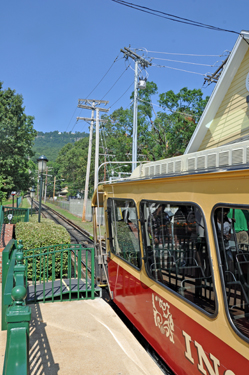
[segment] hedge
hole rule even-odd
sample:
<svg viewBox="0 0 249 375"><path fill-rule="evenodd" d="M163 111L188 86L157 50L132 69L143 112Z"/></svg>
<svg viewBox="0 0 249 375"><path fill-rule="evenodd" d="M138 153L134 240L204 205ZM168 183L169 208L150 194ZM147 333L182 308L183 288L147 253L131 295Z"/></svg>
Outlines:
<svg viewBox="0 0 249 375"><path fill-rule="evenodd" d="M50 219L42 219L41 224L36 221L28 222L20 222L16 224L15 232L17 241L22 240L23 245L25 250L29 250L42 247L61 244L70 244L70 236L66 229L60 225L56 224ZM60 253L55 255L55 276L59 278L60 272L60 260L61 258ZM66 276L68 272L67 266L68 262L68 257L67 253L63 253L63 275ZM52 278L52 256L46 257L49 266L45 268L49 270L48 278ZM28 279L30 280L34 271L32 268L32 259L30 259L28 266ZM37 259L36 266L36 273L40 275L40 261L41 260ZM28 255L34 254L32 251L25 253ZM33 252L35 254L39 254L39 250ZM41 272L42 278L43 276L43 272ZM36 218L37 221L37 215Z"/></svg>

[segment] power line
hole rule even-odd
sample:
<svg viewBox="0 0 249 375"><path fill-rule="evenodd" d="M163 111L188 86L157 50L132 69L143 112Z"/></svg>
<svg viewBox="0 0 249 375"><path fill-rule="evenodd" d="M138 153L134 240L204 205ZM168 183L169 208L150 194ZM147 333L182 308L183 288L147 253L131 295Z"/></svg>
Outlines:
<svg viewBox="0 0 249 375"><path fill-rule="evenodd" d="M77 119L75 123L76 124L74 124L72 129L71 132L72 132L78 121Z"/></svg>
<svg viewBox="0 0 249 375"><path fill-rule="evenodd" d="M126 93L134 83L134 81L133 81L124 93L110 106L109 109L113 107Z"/></svg>
<svg viewBox="0 0 249 375"><path fill-rule="evenodd" d="M215 65L218 61L211 65L212 64L205 64L199 63L189 62L176 60L161 58L151 57L151 59L156 60L160 60L172 62L187 64L194 65L203 66L214 67Z"/></svg>
<svg viewBox="0 0 249 375"><path fill-rule="evenodd" d="M145 48L142 50L144 50L148 53L154 53L170 55L186 56L199 57L219 57L226 56L230 54L230 51L226 50L220 55L211 55L195 54L177 53L169 52L151 51L150 51Z"/></svg>
<svg viewBox="0 0 249 375"><path fill-rule="evenodd" d="M178 68L176 68L168 66L156 64L152 64L152 66L155 66L161 68L166 68L180 71L190 73L199 75L204 76L206 76L206 74L204 74L196 72L186 70Z"/></svg>
<svg viewBox="0 0 249 375"><path fill-rule="evenodd" d="M118 57L120 56L120 53L119 53L107 71L98 83L94 88L87 96L88 99L89 97L99 85L103 80L105 77L109 72L116 61L118 61ZM77 108L78 107L76 107L72 116L67 126L66 130L66 132L76 112ZM73 127L74 128L77 122L76 122ZM80 114L82 112L81 110Z"/></svg>
<svg viewBox="0 0 249 375"><path fill-rule="evenodd" d="M87 96L87 98L90 96L99 85L111 69L114 64L117 60L120 54L115 58L115 59L108 70L107 71L96 86L94 88Z"/></svg>
<svg viewBox="0 0 249 375"><path fill-rule="evenodd" d="M239 35L240 35L240 33L236 31L227 29L225 29L195 21L191 20L190 19L181 17L161 11L157 10L147 7L132 3L122 0L111 0L111 1L124 6L146 13L162 18L167 19L172 21L189 25L208 29L216 31L222 31L232 33Z"/></svg>
<svg viewBox="0 0 249 375"><path fill-rule="evenodd" d="M68 128L76 112L77 108L78 107L76 107L72 116L69 122L65 131L67 131Z"/></svg>
<svg viewBox="0 0 249 375"><path fill-rule="evenodd" d="M128 69L130 65L128 65L121 75L119 77L112 86L102 98L101 100L103 100L103 99L112 89L123 75L127 70Z"/></svg>

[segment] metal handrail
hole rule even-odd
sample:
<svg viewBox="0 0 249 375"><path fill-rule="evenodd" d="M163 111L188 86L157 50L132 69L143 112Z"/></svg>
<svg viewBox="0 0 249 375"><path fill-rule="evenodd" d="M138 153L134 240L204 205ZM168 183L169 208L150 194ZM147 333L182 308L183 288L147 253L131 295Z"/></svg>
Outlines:
<svg viewBox="0 0 249 375"><path fill-rule="evenodd" d="M26 282L29 292L27 303L31 303L40 300L44 302L48 299L53 302L57 300L61 301L69 300L67 301L82 299L93 299L95 294L94 271L94 248L85 248L80 245L61 244L57 245L34 249L24 251L24 258L26 270ZM84 258L85 272L82 268L82 256ZM82 273L85 275L82 280ZM90 266L87 265L90 260Z"/></svg>
<svg viewBox="0 0 249 375"><path fill-rule="evenodd" d="M94 268L94 248L85 248L80 245L76 245L64 244L23 251L23 246L20 240L18 246L16 240L11 240L3 252L2 313L2 330L7 330L7 339L4 362L3 375L27 375L29 372L29 323L31 319L31 311L30 307L26 305L27 301L27 292L33 286L34 297L33 302L40 298L45 303L47 298L46 291L46 283L50 282L52 292L50 298L54 303L56 296L61 301L79 299L95 299ZM81 259L83 254L85 257L85 264L88 265L89 257L91 265L90 268L91 271L90 282L89 279L87 266L85 272L85 283L82 282L82 262L78 260ZM28 266L30 265L33 272L31 286L28 277ZM60 265L59 275L57 275L56 264L56 256L60 259L59 267ZM66 258L66 270L63 269L63 258ZM56 294L56 282L59 283L59 293ZM41 288L41 298L38 297L39 285ZM63 298L65 294L69 295L68 299ZM49 267L49 258L51 258L51 267ZM76 298L72 295L76 293Z"/></svg>
<svg viewBox="0 0 249 375"><path fill-rule="evenodd" d="M31 312L30 307L26 306L25 301L27 293L25 286L25 267L23 263L23 254L22 249L23 247L21 243L16 247L16 241L11 240L3 252L3 263L5 264L6 268L3 278L3 292L2 315L5 319L6 327L2 325L2 329L7 329L7 339L4 362L3 375L27 375L29 372L29 323L31 319ZM10 304L7 310L3 309L6 304ZM13 303L9 303L9 298L10 296ZM11 287L11 295L9 296L9 291Z"/></svg>

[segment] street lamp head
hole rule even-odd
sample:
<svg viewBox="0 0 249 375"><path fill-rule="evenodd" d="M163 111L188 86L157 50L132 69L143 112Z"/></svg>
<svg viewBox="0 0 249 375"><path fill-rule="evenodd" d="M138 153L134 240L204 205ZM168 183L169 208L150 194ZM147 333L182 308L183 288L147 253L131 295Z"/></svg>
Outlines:
<svg viewBox="0 0 249 375"><path fill-rule="evenodd" d="M40 173L44 173L42 172L45 171L47 162L48 162L48 159L43 155L42 155L37 159L38 165L38 170Z"/></svg>
<svg viewBox="0 0 249 375"><path fill-rule="evenodd" d="M30 190L30 197L32 200L35 196L35 190L33 186Z"/></svg>

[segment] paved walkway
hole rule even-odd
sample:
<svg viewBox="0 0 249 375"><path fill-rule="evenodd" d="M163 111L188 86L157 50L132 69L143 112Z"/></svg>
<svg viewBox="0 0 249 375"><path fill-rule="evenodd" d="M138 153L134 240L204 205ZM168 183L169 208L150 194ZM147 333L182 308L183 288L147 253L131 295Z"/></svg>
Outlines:
<svg viewBox="0 0 249 375"><path fill-rule="evenodd" d="M47 375L66 375L70 374L81 375L162 375L161 371L116 314L106 302L100 298L95 300L66 302L61 302L31 305L32 309L32 318L30 328L30 360L31 374L38 375L42 374ZM2 374L2 368L6 339L6 332L0 331L0 374Z"/></svg>

